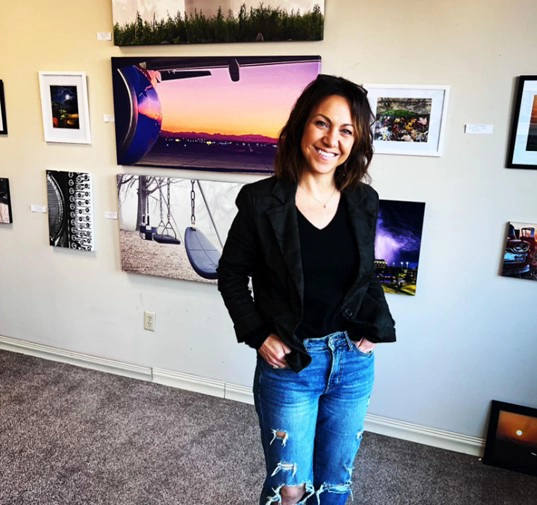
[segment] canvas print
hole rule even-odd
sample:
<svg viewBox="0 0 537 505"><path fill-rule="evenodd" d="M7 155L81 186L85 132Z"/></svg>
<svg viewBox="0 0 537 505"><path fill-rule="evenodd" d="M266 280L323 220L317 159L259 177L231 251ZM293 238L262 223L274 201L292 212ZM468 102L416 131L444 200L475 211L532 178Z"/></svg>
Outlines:
<svg viewBox="0 0 537 505"><path fill-rule="evenodd" d="M537 476L537 409L493 400L490 417L483 463L492 465Z"/></svg>
<svg viewBox="0 0 537 505"><path fill-rule="evenodd" d="M94 245L92 190L91 175L87 173L68 172L47 170L46 174L48 202L49 234L49 245L85 251L94 251Z"/></svg>
<svg viewBox="0 0 537 505"><path fill-rule="evenodd" d="M5 178L0 178L0 224L9 224L13 222L11 204L9 185L9 179Z"/></svg>
<svg viewBox="0 0 537 505"><path fill-rule="evenodd" d="M112 0L112 8L114 27L114 43L119 46L245 42L306 41L322 40L324 25L324 0L276 0L269 2L263 2L259 0Z"/></svg>
<svg viewBox="0 0 537 505"><path fill-rule="evenodd" d="M529 223L509 222L507 226L507 233L501 271L501 276L513 277L531 280L537 280L537 249L536 236L535 232L537 228L537 223Z"/></svg>
<svg viewBox="0 0 537 505"><path fill-rule="evenodd" d="M263 173L272 172L278 135L295 101L308 83L315 79L320 70L320 58L315 56L281 57L202 57L112 58L117 161L121 165L138 165L218 171Z"/></svg>
<svg viewBox="0 0 537 505"><path fill-rule="evenodd" d="M380 200L375 247L375 269L376 277L381 283L385 292L390 293L409 295L415 296L425 207L425 203L388 200Z"/></svg>
<svg viewBox="0 0 537 505"><path fill-rule="evenodd" d="M235 200L242 184L194 179L142 176L121 173L117 178L121 260L122 270L139 274L209 283L216 283L216 270L223 246L236 211Z"/></svg>

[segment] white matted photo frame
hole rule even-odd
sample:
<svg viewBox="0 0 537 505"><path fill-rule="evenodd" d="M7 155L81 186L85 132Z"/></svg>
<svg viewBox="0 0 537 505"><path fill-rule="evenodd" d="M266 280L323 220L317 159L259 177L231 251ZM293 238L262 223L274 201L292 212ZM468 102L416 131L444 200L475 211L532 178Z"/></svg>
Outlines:
<svg viewBox="0 0 537 505"><path fill-rule="evenodd" d="M517 84L516 96L510 135L509 148L507 163L507 168L516 168L537 169L537 75L531 76L519 76Z"/></svg>
<svg viewBox="0 0 537 505"><path fill-rule="evenodd" d="M7 135L8 131L7 128L7 121L5 103L5 98L4 93L3 82L4 81L0 80L0 134Z"/></svg>
<svg viewBox="0 0 537 505"><path fill-rule="evenodd" d="M407 85L365 84L375 120L372 127L373 131L375 154L413 155L418 156L442 156L443 141L449 97L450 87L445 85Z"/></svg>
<svg viewBox="0 0 537 505"><path fill-rule="evenodd" d="M46 142L74 143L91 144L91 139L86 72L50 72L40 71L39 78L44 136Z"/></svg>

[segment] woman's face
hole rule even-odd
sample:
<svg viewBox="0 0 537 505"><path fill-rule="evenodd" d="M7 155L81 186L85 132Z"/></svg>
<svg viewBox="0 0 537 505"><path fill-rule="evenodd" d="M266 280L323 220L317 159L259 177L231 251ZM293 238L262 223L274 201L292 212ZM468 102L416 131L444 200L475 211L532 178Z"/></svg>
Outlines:
<svg viewBox="0 0 537 505"><path fill-rule="evenodd" d="M301 148L306 164L305 169L315 174L334 174L337 167L345 162L350 154L354 143L356 133L349 103L345 98L337 95L333 95L323 99L312 112L306 124L301 142Z"/></svg>

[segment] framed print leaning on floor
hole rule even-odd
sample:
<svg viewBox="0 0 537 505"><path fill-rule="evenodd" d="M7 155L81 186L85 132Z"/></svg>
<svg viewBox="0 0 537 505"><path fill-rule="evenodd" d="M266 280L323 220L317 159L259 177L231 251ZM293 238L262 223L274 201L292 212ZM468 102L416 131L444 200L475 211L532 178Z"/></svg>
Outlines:
<svg viewBox="0 0 537 505"><path fill-rule="evenodd" d="M5 99L3 86L3 82L4 81L0 80L0 134L7 134L7 122L5 104Z"/></svg>
<svg viewBox="0 0 537 505"><path fill-rule="evenodd" d="M507 168L516 168L537 169L537 75L532 76L519 76L518 81L510 137L507 164Z"/></svg>
<svg viewBox="0 0 537 505"><path fill-rule="evenodd" d="M85 72L39 72L39 78L44 136L46 142L76 143L91 144L91 139L86 76Z"/></svg>
<svg viewBox="0 0 537 505"><path fill-rule="evenodd" d="M483 463L537 476L537 409L494 400L491 405L491 409Z"/></svg>
<svg viewBox="0 0 537 505"><path fill-rule="evenodd" d="M442 155L442 149L450 87L449 86L417 85L385 85L372 84L363 86L367 89L370 103L375 120L373 125L374 147L376 154L394 154L405 155L438 156Z"/></svg>

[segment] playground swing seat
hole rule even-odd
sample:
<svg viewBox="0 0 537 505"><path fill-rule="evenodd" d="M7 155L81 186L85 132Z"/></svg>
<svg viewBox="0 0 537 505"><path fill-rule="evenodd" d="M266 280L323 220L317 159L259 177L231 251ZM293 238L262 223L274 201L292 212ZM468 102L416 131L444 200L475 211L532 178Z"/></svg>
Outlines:
<svg viewBox="0 0 537 505"><path fill-rule="evenodd" d="M221 253L199 229L195 225L196 220L195 215L195 197L194 184L197 182L209 214L212 224L220 241L220 237L204 196L202 188L198 181L192 180L191 201L191 207L192 211L191 220L192 225L186 228L184 236L185 247L189 261L194 271L203 278L211 280L217 279L217 269Z"/></svg>
<svg viewBox="0 0 537 505"><path fill-rule="evenodd" d="M167 222L164 224L163 213L163 198L162 189L160 186L159 188L160 221L157 227L156 233L152 235L153 240L158 243L162 244L177 245L181 244L181 242L171 222L170 199L170 181L168 178L167 185L167 199L166 203L167 207Z"/></svg>

